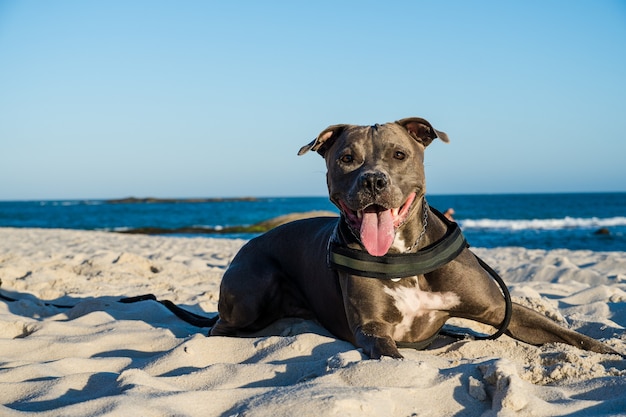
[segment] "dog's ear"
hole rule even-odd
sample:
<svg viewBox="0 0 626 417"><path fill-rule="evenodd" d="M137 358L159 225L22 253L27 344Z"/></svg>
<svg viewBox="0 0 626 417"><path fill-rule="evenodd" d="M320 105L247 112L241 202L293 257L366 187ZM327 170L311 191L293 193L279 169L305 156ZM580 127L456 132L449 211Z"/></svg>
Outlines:
<svg viewBox="0 0 626 417"><path fill-rule="evenodd" d="M321 132L313 141L308 144L304 146L299 150L298 155L302 155L310 150L317 151L323 157L325 153L332 144L336 138L340 135L343 130L347 125L343 124L339 125L334 125L330 126Z"/></svg>
<svg viewBox="0 0 626 417"><path fill-rule="evenodd" d="M448 143L449 139L446 133L435 129L432 126L428 121L422 118L414 117L410 118L407 118L396 121L396 123L404 127L412 137L425 146L428 146L436 137L440 138L443 142Z"/></svg>

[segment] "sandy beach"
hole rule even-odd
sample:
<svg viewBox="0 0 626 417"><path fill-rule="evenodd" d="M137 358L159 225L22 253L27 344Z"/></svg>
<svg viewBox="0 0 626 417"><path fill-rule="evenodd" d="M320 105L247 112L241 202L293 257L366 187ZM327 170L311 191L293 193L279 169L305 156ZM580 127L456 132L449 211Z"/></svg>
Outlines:
<svg viewBox="0 0 626 417"><path fill-rule="evenodd" d="M495 341L448 340L441 337L428 351L401 350L405 360L368 360L351 344L336 339L314 322L293 319L280 321L252 338L205 337L207 329L191 327L154 300L122 305L119 298L149 293L170 300L193 312L209 316L216 313L220 278L243 240L142 236L84 231L0 228L0 294L18 301L0 301L0 416L85 416L400 416L496 416L626 415L626 360L618 355L601 355L558 344L536 347L521 343L505 336ZM516 301L532 307L567 326L603 341L626 355L626 252L548 251L517 248L479 249L474 250L504 277ZM479 331L490 331L471 323L464 323Z"/></svg>

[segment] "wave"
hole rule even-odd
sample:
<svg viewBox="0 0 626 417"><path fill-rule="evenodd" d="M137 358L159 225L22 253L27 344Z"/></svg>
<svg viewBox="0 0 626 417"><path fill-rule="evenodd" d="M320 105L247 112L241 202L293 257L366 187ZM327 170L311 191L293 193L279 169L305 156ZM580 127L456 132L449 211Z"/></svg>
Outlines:
<svg viewBox="0 0 626 417"><path fill-rule="evenodd" d="M621 217L601 218L578 218L568 217L557 219L531 219L527 220L521 219L467 219L459 221L460 226L464 229L475 229L510 230L514 231L527 230L548 230L571 229L579 229L609 227L626 226L626 217Z"/></svg>

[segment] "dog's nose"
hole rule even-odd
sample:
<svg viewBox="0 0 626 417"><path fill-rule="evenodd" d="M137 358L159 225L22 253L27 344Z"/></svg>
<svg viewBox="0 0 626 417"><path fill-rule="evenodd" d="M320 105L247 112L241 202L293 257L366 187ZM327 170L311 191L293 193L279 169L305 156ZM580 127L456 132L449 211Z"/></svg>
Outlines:
<svg viewBox="0 0 626 417"><path fill-rule="evenodd" d="M361 179L361 186L365 189L369 190L373 193L377 193L385 189L388 185L388 179L386 175L382 173L378 172L371 172L362 174Z"/></svg>

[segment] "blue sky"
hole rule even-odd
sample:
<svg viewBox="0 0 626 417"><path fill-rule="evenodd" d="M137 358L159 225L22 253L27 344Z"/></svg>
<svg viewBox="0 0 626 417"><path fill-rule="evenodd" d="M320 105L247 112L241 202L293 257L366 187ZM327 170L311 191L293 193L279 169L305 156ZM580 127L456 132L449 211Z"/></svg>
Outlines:
<svg viewBox="0 0 626 417"><path fill-rule="evenodd" d="M419 115L450 135L451 143L434 142L425 152L429 194L626 191L626 1L354 1L231 1L0 1L0 200L117 198L128 196L185 197L273 196L325 195L325 164L317 154L296 157L297 150L329 125L339 123L374 124Z"/></svg>

